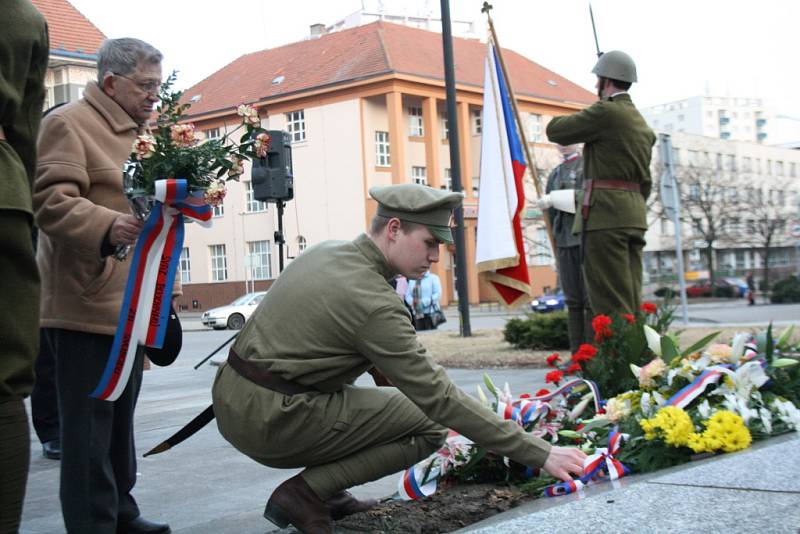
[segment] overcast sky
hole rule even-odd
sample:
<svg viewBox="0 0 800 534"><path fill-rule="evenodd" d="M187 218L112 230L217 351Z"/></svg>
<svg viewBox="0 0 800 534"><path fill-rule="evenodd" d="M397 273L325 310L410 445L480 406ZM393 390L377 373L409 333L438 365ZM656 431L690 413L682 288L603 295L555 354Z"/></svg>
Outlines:
<svg viewBox="0 0 800 534"><path fill-rule="evenodd" d="M800 128L800 71L796 57L789 55L800 50L800 2L793 0L761 0L757 2L729 0L596 0L592 2L601 50L621 49L632 55L638 66L639 83L631 91L638 106L649 106L701 94L761 97L777 112L796 117ZM178 87L185 87L197 82L243 54L297 41L307 37L311 23L330 24L361 8L362 0L293 0L286 2L259 0L137 0L133 3L102 0L69 0L108 37L134 36L148 41L165 53L165 72L174 68L180 71ZM594 79L589 72L596 60L587 0L493 0L493 17L501 46L514 50L593 91ZM452 19L480 21L478 35L485 41L485 18L480 12L482 0L450 0ZM429 10L438 14L440 1L384 1L386 11L416 14ZM374 1L366 1L368 7L378 4Z"/></svg>

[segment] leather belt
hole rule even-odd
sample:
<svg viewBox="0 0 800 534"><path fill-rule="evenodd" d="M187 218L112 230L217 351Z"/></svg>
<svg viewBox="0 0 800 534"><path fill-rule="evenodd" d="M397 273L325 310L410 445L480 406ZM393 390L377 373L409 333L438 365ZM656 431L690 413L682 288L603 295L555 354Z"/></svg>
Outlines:
<svg viewBox="0 0 800 534"><path fill-rule="evenodd" d="M604 180L597 179L593 180L584 180L583 185L583 189L584 193L582 207L582 214L584 219L588 219L592 192L595 189L606 189L621 190L635 192L641 192L640 184L625 180Z"/></svg>
<svg viewBox="0 0 800 534"><path fill-rule="evenodd" d="M240 357L231 349L227 359L228 364L240 375L257 385L285 395L292 395L311 392L319 392L316 388L287 380L249 361L245 360Z"/></svg>

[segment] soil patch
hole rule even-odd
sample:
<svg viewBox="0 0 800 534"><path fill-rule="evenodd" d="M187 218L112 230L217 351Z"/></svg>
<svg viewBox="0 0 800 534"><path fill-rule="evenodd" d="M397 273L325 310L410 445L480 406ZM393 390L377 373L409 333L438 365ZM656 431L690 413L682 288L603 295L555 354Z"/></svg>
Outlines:
<svg viewBox="0 0 800 534"><path fill-rule="evenodd" d="M404 534L430 534L452 532L537 498L521 491L515 487L489 484L455 484L444 487L440 486L434 494L423 501L388 501L367 512L353 515L336 522L335 532L345 534L358 532Z"/></svg>

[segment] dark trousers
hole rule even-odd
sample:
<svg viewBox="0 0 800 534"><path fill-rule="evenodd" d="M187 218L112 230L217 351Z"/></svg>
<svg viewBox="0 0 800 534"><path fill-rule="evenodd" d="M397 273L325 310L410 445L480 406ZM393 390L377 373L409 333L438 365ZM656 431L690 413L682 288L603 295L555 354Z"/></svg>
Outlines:
<svg viewBox="0 0 800 534"><path fill-rule="evenodd" d="M569 315L568 326L570 349L573 355L582 343L590 343L592 335L590 327L591 319L591 314L581 261L580 246L557 247L558 272Z"/></svg>
<svg viewBox="0 0 800 534"><path fill-rule="evenodd" d="M30 441L27 414L23 399L29 395L34 381L34 363L38 349L39 299L39 278L31 238L32 216L19 210L0 209L0 303L0 533L16 532L19 527L29 467Z"/></svg>
<svg viewBox="0 0 800 534"><path fill-rule="evenodd" d="M643 270L643 249L645 245L644 230L631 228L585 231L584 271L592 312L596 314L609 314L636 313L640 307Z"/></svg>
<svg viewBox="0 0 800 534"><path fill-rule="evenodd" d="M62 448L60 494L64 523L69 533L114 533L117 525L131 521L140 515L137 504L130 493L136 481L136 463L133 426L134 411L140 388L143 368L143 351L138 351L129 382L119 399L112 402L95 399L89 396L97 385L105 366L113 340L113 336L48 328L44 331L56 353L56 377L59 407L61 414L61 442Z"/></svg>
<svg viewBox="0 0 800 534"><path fill-rule="evenodd" d="M60 432L58 403L55 374L56 368L55 353L47 336L44 331L40 331L40 347L35 366L35 372L36 378L31 395L31 413L33 425L40 443L44 443L58 439Z"/></svg>

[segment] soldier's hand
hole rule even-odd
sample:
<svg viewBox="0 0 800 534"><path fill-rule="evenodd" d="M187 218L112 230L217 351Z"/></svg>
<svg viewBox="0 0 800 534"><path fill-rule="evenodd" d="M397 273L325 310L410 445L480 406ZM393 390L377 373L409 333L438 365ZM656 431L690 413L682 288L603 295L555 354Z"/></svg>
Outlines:
<svg viewBox="0 0 800 534"><path fill-rule="evenodd" d="M547 209L553 206L552 200L550 195L545 195L535 200L536 207L540 209Z"/></svg>
<svg viewBox="0 0 800 534"><path fill-rule="evenodd" d="M393 387L393 385L384 374L375 367L373 367L368 371L372 376L376 386L383 387Z"/></svg>
<svg viewBox="0 0 800 534"><path fill-rule="evenodd" d="M145 223L133 215L125 214L117 217L110 229L109 234L109 240L111 244L115 246L120 245L131 245L135 242L142 230Z"/></svg>
<svg viewBox="0 0 800 534"><path fill-rule="evenodd" d="M572 481L571 473L581 477L583 474L583 463L587 455L578 449L574 448L553 446L543 467L543 469L553 476L564 481Z"/></svg>

